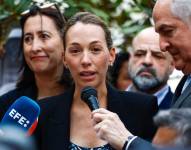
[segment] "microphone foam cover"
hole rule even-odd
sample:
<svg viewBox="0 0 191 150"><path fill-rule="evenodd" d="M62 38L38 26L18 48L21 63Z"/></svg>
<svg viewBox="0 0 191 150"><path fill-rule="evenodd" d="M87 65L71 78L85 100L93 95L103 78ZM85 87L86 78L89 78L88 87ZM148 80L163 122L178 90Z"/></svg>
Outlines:
<svg viewBox="0 0 191 150"><path fill-rule="evenodd" d="M81 92L81 99L85 101L88 101L88 98L92 95L97 98L97 90L94 88L90 86L86 86L88 87L83 88Z"/></svg>
<svg viewBox="0 0 191 150"><path fill-rule="evenodd" d="M13 125L21 128L27 131L32 125L36 120L38 117L40 113L40 108L38 104L33 100L25 96L21 96L23 97L18 98L9 108L7 112L5 114L1 122L1 125Z"/></svg>

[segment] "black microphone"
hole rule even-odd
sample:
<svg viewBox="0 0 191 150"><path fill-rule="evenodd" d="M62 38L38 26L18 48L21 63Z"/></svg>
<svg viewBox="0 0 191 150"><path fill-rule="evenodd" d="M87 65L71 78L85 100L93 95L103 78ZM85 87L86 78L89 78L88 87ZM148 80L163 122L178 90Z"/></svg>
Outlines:
<svg viewBox="0 0 191 150"><path fill-rule="evenodd" d="M99 108L99 105L97 97L97 93L96 89L92 88L94 87L86 86L88 87L83 88L81 92L81 98L89 107L91 111L92 111Z"/></svg>

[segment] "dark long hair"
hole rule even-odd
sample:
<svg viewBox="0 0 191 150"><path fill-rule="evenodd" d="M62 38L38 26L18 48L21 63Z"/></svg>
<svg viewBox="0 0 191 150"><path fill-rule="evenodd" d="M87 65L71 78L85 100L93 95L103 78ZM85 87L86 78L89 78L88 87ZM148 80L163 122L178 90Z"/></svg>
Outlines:
<svg viewBox="0 0 191 150"><path fill-rule="evenodd" d="M122 66L124 63L125 62L127 61L128 63L130 56L129 52L120 52L116 54L116 57L112 67L110 67L109 72L109 80L112 85L117 88L117 81L119 76L120 70Z"/></svg>
<svg viewBox="0 0 191 150"><path fill-rule="evenodd" d="M31 6L28 13L21 16L20 23L22 31L22 34L20 46L23 51L23 45L24 31L24 27L25 23L29 17L37 15L42 15L47 16L52 19L55 24L56 27L59 32L62 39L63 39L64 35L63 34L64 27L66 23L66 21L64 17L61 13L57 6L58 5L55 5L56 9L54 8L49 7L47 8L42 8L42 9L38 6L36 5L32 5L34 6ZM32 70L29 67L24 58L23 61L20 71L21 71L21 76L18 82L17 81L17 86L18 88L22 88L26 87L30 85L36 87L34 74ZM68 70L63 66L64 67L64 71L60 80L61 81L58 81L60 84L65 86L65 88L66 88L70 87L71 83L71 78Z"/></svg>

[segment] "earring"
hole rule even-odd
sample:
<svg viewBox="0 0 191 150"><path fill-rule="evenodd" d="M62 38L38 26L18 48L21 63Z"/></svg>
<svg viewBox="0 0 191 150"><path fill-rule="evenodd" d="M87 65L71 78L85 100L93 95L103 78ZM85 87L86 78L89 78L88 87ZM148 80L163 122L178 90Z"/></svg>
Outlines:
<svg viewBox="0 0 191 150"><path fill-rule="evenodd" d="M108 66L112 67L113 66L113 62L110 62L110 65Z"/></svg>
<svg viewBox="0 0 191 150"><path fill-rule="evenodd" d="M68 69L68 65L66 64L64 64L65 68Z"/></svg>

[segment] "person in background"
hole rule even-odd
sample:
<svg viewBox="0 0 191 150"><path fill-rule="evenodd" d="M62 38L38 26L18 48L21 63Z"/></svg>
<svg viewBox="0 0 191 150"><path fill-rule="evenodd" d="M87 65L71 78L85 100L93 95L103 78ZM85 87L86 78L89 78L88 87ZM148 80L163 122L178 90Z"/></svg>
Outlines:
<svg viewBox="0 0 191 150"><path fill-rule="evenodd" d="M157 97L159 108L160 109L166 109L170 107L173 95L173 94L170 87L167 83L168 80L170 75L174 69L173 59L172 59L171 55L167 52L161 52L159 45L159 34L155 32L154 27L151 27L144 29L138 33L138 34L133 40L132 44L131 57L129 61L128 72L132 80L132 84L128 87L127 91L141 92L151 94Z"/></svg>
<svg viewBox="0 0 191 150"><path fill-rule="evenodd" d="M95 15L88 12L79 12L69 19L65 27L64 34L64 64L69 69L74 81L74 87L62 94L57 96L51 97L38 101L41 108L41 113L39 119L39 124L34 135L38 144L38 148L42 150L65 149L73 150L80 149L84 149L88 150L92 149L97 150L120 150L127 145L126 139L131 140L139 136L147 140L151 140L155 131L152 118L156 113L158 109L156 98L154 96L138 93L122 91L117 90L108 84L107 83L106 79L108 68L114 62L115 56L115 49L112 45L112 40L110 31L103 21ZM92 113L88 106L81 98L81 90L88 86L90 86L96 89L100 109L96 109ZM129 133L128 128L135 136L128 136Z"/></svg>
<svg viewBox="0 0 191 150"><path fill-rule="evenodd" d="M184 75L177 87L172 102L172 107L175 108L191 107L191 82L190 84L191 76L190 78L191 70L191 47L190 43L191 33L191 19L190 21L191 13L191 1L187 0L165 0L167 1L158 0L155 5L153 12L153 16L155 23L155 28L156 32L158 32L160 36L160 46L162 51L164 52L168 51L172 56L174 60L175 68L182 71ZM161 10L163 10L163 13L161 13Z"/></svg>
<svg viewBox="0 0 191 150"><path fill-rule="evenodd" d="M69 87L71 80L69 80L64 67L63 60L64 51L63 38L63 28L66 22L60 12L56 4L50 3L42 6L34 5L30 7L30 9L22 14L20 22L21 22L22 35L21 40L21 48L23 51L24 58L21 70L21 77L16 86L17 86L15 90L11 91L0 97L0 116L2 117L8 108L15 100L21 96L27 96L35 100L39 100L43 98L51 96L58 95L62 93Z"/></svg>
<svg viewBox="0 0 191 150"><path fill-rule="evenodd" d="M189 108L183 108L179 109L172 109L160 111L154 118L154 121L158 128L156 133L154 137L152 142L155 146L160 147L184 147L186 148L191 147L191 109Z"/></svg>
<svg viewBox="0 0 191 150"><path fill-rule="evenodd" d="M112 85L116 88L120 90L126 90L126 89L129 85L130 83L131 85L131 80L128 74L128 63L130 56L131 55L127 52L120 52L116 54L116 56L115 60L113 64L109 70L109 78Z"/></svg>
<svg viewBox="0 0 191 150"><path fill-rule="evenodd" d="M19 45L21 40L21 29L18 27L12 28L5 43L2 49L4 49L4 53L3 53L1 58L0 59L0 95L1 95L15 88L16 82L18 80L19 74L19 68L21 67L22 59L22 50L21 50Z"/></svg>
<svg viewBox="0 0 191 150"><path fill-rule="evenodd" d="M160 47L163 52L167 51L172 55L174 62L175 68L182 71L185 74L176 89L174 95L172 104L172 108L191 108L191 86L190 82L191 66L191 46L190 42L191 34L191 19L190 21L191 13L191 0L157 0L153 10L153 16L155 24L155 29L159 34ZM140 138L135 138L126 148L126 150L140 150L144 149L151 150L156 150L153 146L144 140Z"/></svg>

